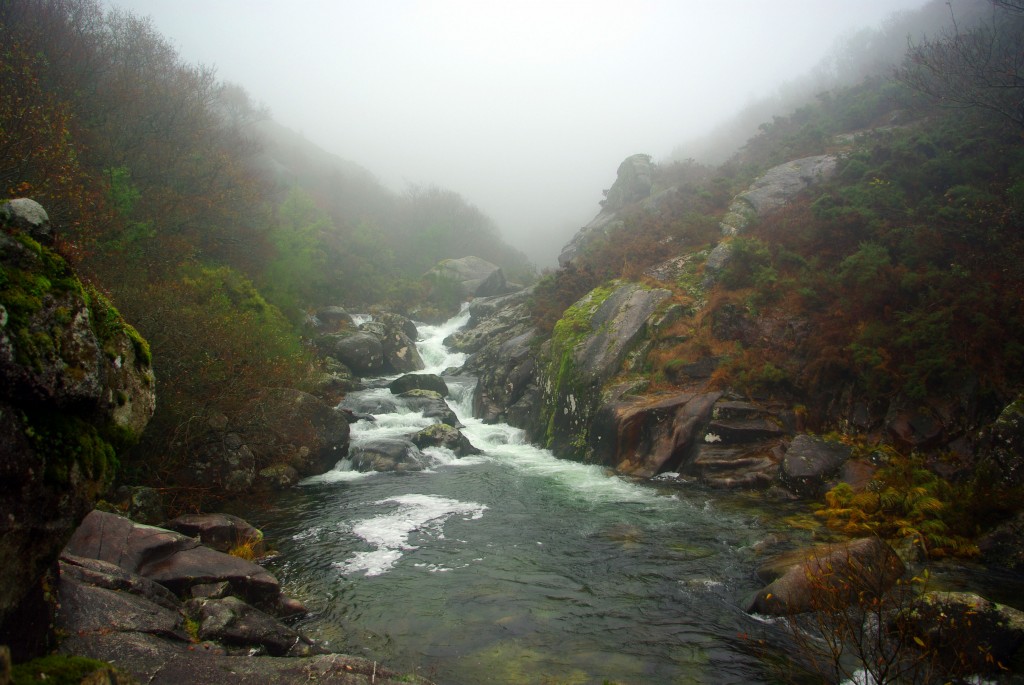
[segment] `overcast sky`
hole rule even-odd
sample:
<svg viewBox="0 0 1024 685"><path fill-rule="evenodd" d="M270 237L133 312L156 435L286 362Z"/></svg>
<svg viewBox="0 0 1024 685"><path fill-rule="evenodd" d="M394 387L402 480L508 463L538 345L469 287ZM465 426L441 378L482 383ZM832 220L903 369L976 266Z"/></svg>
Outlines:
<svg viewBox="0 0 1024 685"><path fill-rule="evenodd" d="M446 0L416 1L353 0L107 0L153 21L186 61L214 66L222 79L238 83L271 110L273 118L331 152L363 165L394 190L433 184L454 190L494 219L507 239L544 266L553 263L562 244L597 212L602 189L610 187L620 160L641 151L662 159L680 142L701 134L750 102L809 69L828 53L838 37L858 28L874 27L896 10L920 7L925 0L638 0L538 1Z"/></svg>

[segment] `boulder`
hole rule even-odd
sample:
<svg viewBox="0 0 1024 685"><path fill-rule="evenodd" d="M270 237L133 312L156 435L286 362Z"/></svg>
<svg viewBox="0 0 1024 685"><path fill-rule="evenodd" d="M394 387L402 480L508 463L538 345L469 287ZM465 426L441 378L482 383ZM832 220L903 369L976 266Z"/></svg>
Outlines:
<svg viewBox="0 0 1024 685"><path fill-rule="evenodd" d="M998 417L985 431L986 440L982 453L983 462L993 470L993 475L999 479L1003 485L1013 487L1024 483L1024 393L1004 408Z"/></svg>
<svg viewBox="0 0 1024 685"><path fill-rule="evenodd" d="M428 426L411 437L412 443L421 449L428 447L442 447L450 450L458 457L482 453L482 451L472 445L468 439L457 428L441 423Z"/></svg>
<svg viewBox="0 0 1024 685"><path fill-rule="evenodd" d="M400 395L411 390L428 390L436 392L442 397L448 396L449 390L443 378L435 374L406 374L391 382L388 386L392 393Z"/></svg>
<svg viewBox="0 0 1024 685"><path fill-rule="evenodd" d="M262 532L237 516L219 513L209 514L184 514L166 523L165 528L193 538L198 537L203 545L222 552L228 552L232 549L244 544L252 545L257 554L265 549Z"/></svg>
<svg viewBox="0 0 1024 685"><path fill-rule="evenodd" d="M549 426L546 446L555 451L557 455L584 458L583 451L594 415L601 401L601 390L604 384L620 371L629 353L646 336L648 320L671 294L668 290L647 288L639 284L615 282L591 291L566 311L556 327L546 358L538 372L537 384L543 389L543 404L540 423ZM633 358L633 365L642 365L642 358Z"/></svg>
<svg viewBox="0 0 1024 685"><path fill-rule="evenodd" d="M0 224L6 225L22 231L40 243L49 246L53 244L54 235L48 214L39 203L29 198L17 198L0 203Z"/></svg>
<svg viewBox="0 0 1024 685"><path fill-rule="evenodd" d="M383 359L383 371L389 373L406 373L423 369L424 365L415 344L416 329L412 322L396 314L381 314L377 320L363 324L359 327L360 331L374 335L380 340ZM413 333L412 337L408 336L409 331Z"/></svg>
<svg viewBox="0 0 1024 685"><path fill-rule="evenodd" d="M914 642L926 646L948 668L956 668L973 676L1003 672L1019 672L1024 665L1024 612L1008 606L992 602L974 593L966 592L927 592L914 599L909 608L902 610L889 628L903 635L908 633L914 637Z"/></svg>
<svg viewBox="0 0 1024 685"><path fill-rule="evenodd" d="M323 353L337 359L356 374L361 376L379 374L384 370L384 349L380 337L364 331L321 335L316 342Z"/></svg>
<svg viewBox="0 0 1024 685"><path fill-rule="evenodd" d="M457 259L447 259L439 263L424 276L432 285L432 298L439 296L441 290L451 287L463 298L494 296L506 293L508 288L503 272L500 267L474 255Z"/></svg>
<svg viewBox="0 0 1024 685"><path fill-rule="evenodd" d="M224 581L229 582L236 593L256 603L273 603L280 594L280 585L275 577L256 564L201 546L198 540L167 530L133 523L127 519L100 511L93 511L85 518L68 543L65 551L71 555L102 560L161 584L179 596L186 594L193 585Z"/></svg>
<svg viewBox="0 0 1024 685"><path fill-rule="evenodd" d="M220 599L203 599L190 601L186 610L199 624L198 639L213 641L228 647L242 648L244 654L253 655L262 652L275 656L306 656L328 652L296 631L286 626L276 619L235 597L225 597Z"/></svg>
<svg viewBox="0 0 1024 685"><path fill-rule="evenodd" d="M148 579L107 562L63 554L60 564L60 578L52 584L61 603L54 625L61 634L60 651L118 664L141 682L160 684L233 682L264 685L311 681L349 685L393 685L397 682L429 683L414 676L402 676L374 662L326 653L324 648L268 614L230 595L231 585L227 580L191 585L192 593L206 598L183 604L172 592ZM300 604L280 594L266 606L282 617L304 612ZM191 633L186 630L185 615L190 617ZM265 654L282 654L289 658L276 658Z"/></svg>
<svg viewBox="0 0 1024 685"><path fill-rule="evenodd" d="M827 480L836 474L851 457L852 451L850 447L841 443L827 441L811 435L802 434L795 437L787 450L781 466L781 479L799 494L809 497L819 496L825 488Z"/></svg>
<svg viewBox="0 0 1024 685"><path fill-rule="evenodd" d="M684 458L703 434L703 427L711 416L712 408L720 396L718 392L706 393L681 393L666 397L630 397L617 401L604 403L596 412L588 437L592 462L615 468L617 472L635 476L649 478L664 470L676 470L682 466Z"/></svg>
<svg viewBox="0 0 1024 685"><path fill-rule="evenodd" d="M256 469L262 469L269 465L286 464L294 468L300 477L322 474L330 470L347 452L350 432L349 423L344 414L310 394L295 389L281 388L270 391L267 395L252 402L243 413L246 427L242 435L243 441L250 446L256 458Z"/></svg>
<svg viewBox="0 0 1024 685"><path fill-rule="evenodd" d="M616 179L611 188L604 192L605 198L601 203L602 208L608 211L614 211L620 209L650 196L653 183L654 166L651 161L651 156L646 154L634 154L624 160L619 166L616 173Z"/></svg>
<svg viewBox="0 0 1024 685"><path fill-rule="evenodd" d="M983 536L978 541L978 547L986 565L993 566L1019 572L1024 570L1024 512L1020 512L1008 520L1004 521Z"/></svg>
<svg viewBox="0 0 1024 685"><path fill-rule="evenodd" d="M415 444L409 440L392 438L372 440L352 448L350 456L353 466L357 471L364 472L374 471L381 472L397 471L398 472L422 470L425 464L425 458Z"/></svg>
<svg viewBox="0 0 1024 685"><path fill-rule="evenodd" d="M456 428L461 428L462 424L455 413L436 391L415 389L403 393L398 396L410 410L422 412L424 417L434 419Z"/></svg>
<svg viewBox="0 0 1024 685"><path fill-rule="evenodd" d="M84 286L65 260L21 229L42 232L45 214L35 203L14 201L0 211L0 371L0 613L0 643L9 644L16 661L26 660L48 650L50 618L43 576L54 569L58 555L77 525L111 484L116 471L118 452L135 442L155 410L155 383L147 344L101 293Z"/></svg>
<svg viewBox="0 0 1024 685"><path fill-rule="evenodd" d="M337 306L327 306L317 310L315 314L314 324L324 332L334 332L346 327L351 327L355 324L352 317L343 307Z"/></svg>
<svg viewBox="0 0 1024 685"><path fill-rule="evenodd" d="M748 612L770 615L786 615L818 610L829 611L855 600L860 593L878 596L894 585L905 571L904 565L894 550L882 540L873 537L858 539L850 542L801 550L785 559L786 570L776 579L756 594L748 606Z"/></svg>

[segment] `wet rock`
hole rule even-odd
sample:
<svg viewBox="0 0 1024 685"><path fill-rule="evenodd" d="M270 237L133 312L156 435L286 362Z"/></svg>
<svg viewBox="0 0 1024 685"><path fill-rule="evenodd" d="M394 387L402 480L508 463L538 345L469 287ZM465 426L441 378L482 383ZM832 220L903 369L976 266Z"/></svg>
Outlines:
<svg viewBox="0 0 1024 685"><path fill-rule="evenodd" d="M350 458L355 469L361 472L420 471L424 466L425 458L415 444L411 440L397 439L376 439L352 448Z"/></svg>
<svg viewBox="0 0 1024 685"><path fill-rule="evenodd" d="M820 495L828 479L835 475L852 454L850 447L839 443L831 442L809 435L803 434L795 437L783 459L781 474L783 481L801 495L811 497Z"/></svg>
<svg viewBox="0 0 1024 685"><path fill-rule="evenodd" d="M62 653L79 655L121 664L139 681L152 685L180 685L184 683L225 683L225 674L230 674L230 682L239 685L273 685L314 682L324 685L397 685L401 684L430 685L428 681L415 675L398 673L375 661L337 654L325 654L306 657L282 658L266 656L256 657L229 655L212 643L188 645L173 642L144 633L114 633L105 635L70 635L61 642Z"/></svg>
<svg viewBox="0 0 1024 685"><path fill-rule="evenodd" d="M449 449L459 457L481 453L482 451L473 446L468 439L457 429L446 424L441 423L429 426L412 436L411 440L418 448L423 449L427 447L441 447Z"/></svg>
<svg viewBox="0 0 1024 685"><path fill-rule="evenodd" d="M636 397L604 403L595 415L589 436L593 462L614 467L620 473L641 477L651 477L662 471L676 469L695 442L703 433L701 429L711 415L712 408L721 393L682 393L665 398Z"/></svg>
<svg viewBox="0 0 1024 685"><path fill-rule="evenodd" d="M705 442L727 445L752 442L781 436L784 431L778 424L765 418L727 419L715 419L709 423L705 437Z"/></svg>
<svg viewBox="0 0 1024 685"><path fill-rule="evenodd" d="M406 374L391 382L388 387L393 394L400 395L411 390L428 390L436 392L442 397L447 397L449 393L449 389L443 378L435 374Z"/></svg>
<svg viewBox="0 0 1024 685"><path fill-rule="evenodd" d="M210 640L226 646L240 648L251 654L253 649L262 650L273 656L303 656L326 653L322 648L271 616L233 597L218 599L193 600L187 606L187 611L199 622L198 637L203 640Z"/></svg>
<svg viewBox="0 0 1024 685"><path fill-rule="evenodd" d="M189 638L183 629L183 621L176 605L172 608L150 601L147 597L129 592L118 591L83 581L80 576L69 574L62 577L60 585L60 625L62 630L76 635L89 634L107 634L111 632L125 632L144 633L166 637L186 642Z"/></svg>
<svg viewBox="0 0 1024 685"><path fill-rule="evenodd" d="M411 390L398 395L410 410L422 412L425 418L436 419L441 422L460 429L462 425L455 413L438 393L430 390Z"/></svg>
<svg viewBox="0 0 1024 685"><path fill-rule="evenodd" d="M317 338L317 345L324 354L335 358L358 375L363 376L381 373L384 368L384 349L380 337L364 331L359 332L328 334Z"/></svg>
<svg viewBox="0 0 1024 685"><path fill-rule="evenodd" d="M998 417L985 431L985 443L982 453L983 462L991 467L1003 484L1011 487L1024 483L1024 393L1004 408Z"/></svg>
<svg viewBox="0 0 1024 685"><path fill-rule="evenodd" d="M154 488L143 486L121 486L117 492L118 497L128 518L136 522L149 525L156 525L166 520L166 513L162 495Z"/></svg>
<svg viewBox="0 0 1024 685"><path fill-rule="evenodd" d="M115 564L97 559L75 556L67 552L60 556L60 576L62 584L66 580L119 592L135 595L169 610L176 610L179 603L175 595L165 587L145 577L126 571Z"/></svg>
<svg viewBox="0 0 1024 685"><path fill-rule="evenodd" d="M860 592L883 592L894 584L904 573L905 566L893 549L879 538L863 538L846 543L802 550L787 558L785 562L792 562L782 575L758 592L748 606L748 612L770 615L784 615L801 613L817 609L830 610L844 603L852 602Z"/></svg>
<svg viewBox="0 0 1024 685"><path fill-rule="evenodd" d="M547 446L558 455L573 458L585 458L585 447L590 442L587 437L596 412L602 401L601 390L604 384L620 371L628 355L646 337L648 320L671 293L659 288L650 290L638 284L617 282L608 287L596 288L564 312L563 321L569 320L573 324L557 330L544 360L538 370L537 384L544 391L540 424L550 427ZM642 363L642 359L633 358L635 364Z"/></svg>
<svg viewBox="0 0 1024 685"><path fill-rule="evenodd" d="M343 307L337 306L327 306L317 310L315 315L316 321L324 332L334 332L345 327L350 327L354 325L353 317Z"/></svg>
<svg viewBox="0 0 1024 685"><path fill-rule="evenodd" d="M245 411L247 429L243 436L244 441L254 453L258 468L284 463L293 467L300 477L322 474L330 470L347 453L350 431L348 421L343 414L310 394L294 389L280 388L251 403Z"/></svg>
<svg viewBox="0 0 1024 685"><path fill-rule="evenodd" d="M777 480L782 453L777 441L760 441L751 443L722 446L704 443L699 445L696 454L686 470L687 474L696 474L701 482L712 487L723 489L758 489L770 487Z"/></svg>
<svg viewBox="0 0 1024 685"><path fill-rule="evenodd" d="M172 531L134 523L121 517L95 510L85 518L68 543L66 550L71 555L102 560L161 584L180 596L186 594L191 586L227 580L238 594L254 602L273 602L280 593L280 585L275 577L256 564L201 546L198 540Z"/></svg>
<svg viewBox="0 0 1024 685"><path fill-rule="evenodd" d="M211 514L185 514L166 523L164 527L190 537L198 537L203 545L222 552L227 552L241 544L251 544L258 555L264 548L262 532L237 516L220 513Z"/></svg>
<svg viewBox="0 0 1024 685"><path fill-rule="evenodd" d="M1003 522L980 538L977 543L986 564L1015 571L1024 571L1024 511Z"/></svg>

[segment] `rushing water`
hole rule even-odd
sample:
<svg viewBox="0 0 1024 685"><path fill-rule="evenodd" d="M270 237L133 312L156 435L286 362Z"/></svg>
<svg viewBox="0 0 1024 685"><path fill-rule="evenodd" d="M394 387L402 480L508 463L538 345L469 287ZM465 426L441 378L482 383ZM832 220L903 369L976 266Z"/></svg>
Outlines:
<svg viewBox="0 0 1024 685"><path fill-rule="evenodd" d="M772 629L739 611L739 604L759 586L751 571L757 562L751 546L769 534L758 516L701 492L629 482L594 467L554 458L549 452L524 443L521 432L506 425L485 425L469 416L472 379L447 378L452 394L448 401L465 425L463 432L485 454L460 459L443 449L428 450L432 467L415 473L356 473L344 460L333 470L278 498L255 517L282 553L271 567L289 590L312 610L299 627L338 650L378 659L399 670L415 671L444 684L509 683L752 683L769 681L749 639ZM419 414L401 410L353 425L352 441L410 434L431 423ZM419 347L429 372L438 373L463 361L445 350L440 340L466 322L464 314L439 327L421 326ZM365 391L394 399L385 388Z"/></svg>

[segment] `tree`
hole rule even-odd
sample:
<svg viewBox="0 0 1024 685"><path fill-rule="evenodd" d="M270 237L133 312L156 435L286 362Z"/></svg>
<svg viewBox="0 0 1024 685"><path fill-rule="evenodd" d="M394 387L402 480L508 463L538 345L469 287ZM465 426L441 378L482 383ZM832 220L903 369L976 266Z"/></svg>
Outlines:
<svg viewBox="0 0 1024 685"><path fill-rule="evenodd" d="M910 43L904 64L897 72L897 79L914 90L947 105L966 108L978 108L996 113L1019 127L1024 127L1024 3L1019 0L995 1L992 19L962 32L954 20L952 28L931 39L925 39L919 43Z"/></svg>

